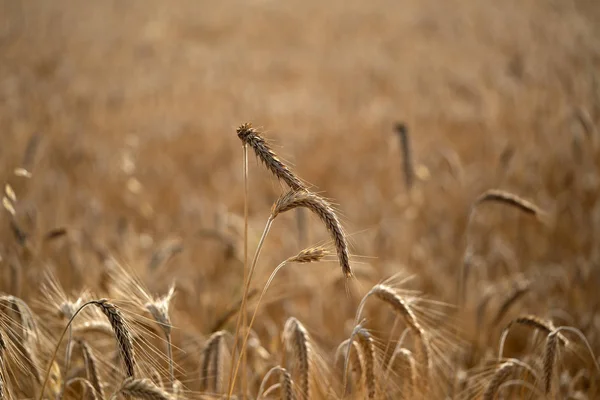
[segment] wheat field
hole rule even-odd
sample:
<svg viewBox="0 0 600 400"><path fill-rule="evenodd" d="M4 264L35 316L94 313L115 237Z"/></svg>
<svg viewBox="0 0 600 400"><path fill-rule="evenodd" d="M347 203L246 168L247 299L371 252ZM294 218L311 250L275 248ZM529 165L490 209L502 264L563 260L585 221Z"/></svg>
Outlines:
<svg viewBox="0 0 600 400"><path fill-rule="evenodd" d="M304 1L107 1L101 2L0 0L0 170L3 198L0 213L0 399L487 399L597 399L600 391L600 3L590 0Z"/></svg>

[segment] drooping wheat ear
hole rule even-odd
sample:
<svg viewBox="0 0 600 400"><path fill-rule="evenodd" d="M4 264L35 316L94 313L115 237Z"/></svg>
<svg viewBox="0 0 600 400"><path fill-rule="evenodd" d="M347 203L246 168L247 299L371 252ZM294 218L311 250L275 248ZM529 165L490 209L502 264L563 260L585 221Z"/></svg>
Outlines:
<svg viewBox="0 0 600 400"><path fill-rule="evenodd" d="M124 380L118 392L124 395L147 400L170 400L171 398L169 394L158 387L148 379L136 379L129 377Z"/></svg>
<svg viewBox="0 0 600 400"><path fill-rule="evenodd" d="M280 197L273 206L271 216L273 219L279 214L298 207L305 207L318 216L324 224L331 236L335 246L340 265L344 275L348 278L352 277L352 271L349 260L349 253L346 238L341 224L336 214L330 204L326 200L315 194L304 190L297 191L291 190Z"/></svg>
<svg viewBox="0 0 600 400"><path fill-rule="evenodd" d="M310 399L310 354L311 350L308 333L302 324L295 317L291 317L285 322L283 333L283 340L286 353L291 357L289 358L295 361L292 365L291 371L297 371L299 386L301 392L306 400Z"/></svg>
<svg viewBox="0 0 600 400"><path fill-rule="evenodd" d="M118 307L106 299L101 299L93 303L98 307L107 318L113 329L115 337L119 346L120 352L127 376L131 378L134 377L134 371L135 359L133 343L130 331L127 327L120 311Z"/></svg>
<svg viewBox="0 0 600 400"><path fill-rule="evenodd" d="M237 130L237 135L243 143L249 145L254 151L256 155L271 172L274 175L280 180L284 181L292 190L297 190L306 189L306 185L281 161L269 146L265 139L261 136L257 130L253 128L250 123L243 123Z"/></svg>
<svg viewBox="0 0 600 400"><path fill-rule="evenodd" d="M512 360L504 363L498 368L492 377L483 395L483 400L494 400L497 393L501 385L512 375L517 366Z"/></svg>
<svg viewBox="0 0 600 400"><path fill-rule="evenodd" d="M517 318L511 321L504 329L501 335L500 343L499 348L499 359L502 359L503 354L503 350L506 339L511 328L515 325L521 325L533 328L541 331L548 336L555 328L551 321L542 319L534 315L525 315ZM565 346L568 344L568 340L562 334L558 334L559 341Z"/></svg>
<svg viewBox="0 0 600 400"><path fill-rule="evenodd" d="M551 393L552 387L552 381L554 369L554 365L556 361L556 356L558 344L558 331L554 330L556 331L551 332L547 337L543 360L543 364L544 378L543 380L544 384L544 392L547 396Z"/></svg>
<svg viewBox="0 0 600 400"><path fill-rule="evenodd" d="M101 399L104 399L104 394L102 386L97 368L97 361L89 345L85 341L80 339L77 342L82 352L83 357L86 371L86 377L89 382L92 385L93 389Z"/></svg>
<svg viewBox="0 0 600 400"><path fill-rule="evenodd" d="M80 377L76 377L71 379L65 383L65 390L74 384L78 383L82 386L85 391L86 396L85 399L90 400L98 400L98 395L95 390L92 384L89 380ZM100 397L100 400L105 399L102 397Z"/></svg>
<svg viewBox="0 0 600 400"><path fill-rule="evenodd" d="M357 310L357 314L356 319L360 318L366 301L370 296L374 296L391 306L397 314L401 316L407 325L413 332L419 340L421 344L419 348L419 362L426 368L428 376L432 367L431 352L429 340L427 333L419 322L415 314L404 299L392 288L383 284L378 284L369 291L362 300Z"/></svg>
<svg viewBox="0 0 600 400"><path fill-rule="evenodd" d="M516 208L527 214L537 217L541 217L544 213L540 208L533 203L509 192L497 189L490 189L478 197L472 206L473 208L482 203L487 202L496 202L508 205Z"/></svg>
<svg viewBox="0 0 600 400"><path fill-rule="evenodd" d="M533 216L542 223L549 224L548 214L536 205L516 195L509 192L497 189L490 189L482 194L475 200L471 206L466 227L466 245L463 257L462 269L459 278L458 289L459 301L462 305L466 300L466 286L470 272L472 255L471 241L469 235L469 226L474 218L476 209L480 204L488 202L496 202L514 207L529 215Z"/></svg>
<svg viewBox="0 0 600 400"><path fill-rule="evenodd" d="M495 317L491 325L493 327L497 326L502 320L512 305L524 296L531 288L533 281L526 279L519 279L516 283L501 304Z"/></svg>
<svg viewBox="0 0 600 400"><path fill-rule="evenodd" d="M417 382L418 374L415 360L410 350L403 348L397 348L391 356L388 366L388 371L394 367L394 363L397 362L398 366L398 374L401 380L401 386L400 391L403 398L409 399L413 398L413 391Z"/></svg>
<svg viewBox="0 0 600 400"><path fill-rule="evenodd" d="M364 356L364 380L367 390L367 398L371 400L376 398L376 394L377 388L376 389L375 366L376 358L374 341L370 333L364 328L360 327L356 332L357 341L362 349L362 352Z"/></svg>
<svg viewBox="0 0 600 400"><path fill-rule="evenodd" d="M207 341L202 352L201 385L201 390L216 393L221 389L223 376L222 372L223 364L223 350L224 340L227 333L226 331L219 331L212 334Z"/></svg>
<svg viewBox="0 0 600 400"><path fill-rule="evenodd" d="M306 263L317 262L321 260L326 256L330 254L329 253L326 248L321 246L312 247L301 250L298 254L288 259L287 262Z"/></svg>
<svg viewBox="0 0 600 400"><path fill-rule="evenodd" d="M408 134L408 130L405 124L400 122L395 125L395 130L399 137L400 141L401 148L403 160L403 167L405 184L407 189L409 189L412 187L414 178L412 155L409 140Z"/></svg>

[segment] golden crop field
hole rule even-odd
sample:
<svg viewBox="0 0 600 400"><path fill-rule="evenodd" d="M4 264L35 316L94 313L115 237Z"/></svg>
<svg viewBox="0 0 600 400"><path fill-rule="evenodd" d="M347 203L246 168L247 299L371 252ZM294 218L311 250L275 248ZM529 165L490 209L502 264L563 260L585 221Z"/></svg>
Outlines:
<svg viewBox="0 0 600 400"><path fill-rule="evenodd" d="M0 399L464 399L598 399L600 392L600 4L596 0L296 1L41 1L0 0L0 172L4 191L0 219Z"/></svg>

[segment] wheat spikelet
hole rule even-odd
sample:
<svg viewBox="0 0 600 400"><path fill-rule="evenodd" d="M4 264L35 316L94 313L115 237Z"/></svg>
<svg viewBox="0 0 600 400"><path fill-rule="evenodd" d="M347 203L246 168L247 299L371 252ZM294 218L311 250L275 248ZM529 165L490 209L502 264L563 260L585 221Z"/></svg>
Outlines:
<svg viewBox="0 0 600 400"><path fill-rule="evenodd" d="M126 373L129 378L134 377L134 370L135 360L133 344L130 331L126 326L121 313L117 306L113 304L106 299L103 299L93 302L102 312L107 318L110 323L119 346L120 352L125 368Z"/></svg>
<svg viewBox="0 0 600 400"><path fill-rule="evenodd" d="M552 376L553 378L554 365L556 361L556 355L558 344L558 331L552 331L547 337L543 360L543 372L544 392L547 396L551 393L552 389Z"/></svg>
<svg viewBox="0 0 600 400"><path fill-rule="evenodd" d="M376 358L374 341L370 333L364 328L360 327L356 332L357 339L360 346L361 346L364 357L364 380L367 390L367 398L371 400L376 398L376 391L375 364Z"/></svg>
<svg viewBox="0 0 600 400"><path fill-rule="evenodd" d="M89 345L83 340L78 340L77 342L81 349L84 361L86 371L86 375L87 379L99 397L102 399L104 398L104 394L102 386L97 368L97 361Z"/></svg>
<svg viewBox="0 0 600 400"><path fill-rule="evenodd" d="M329 254L326 248L321 246L313 247L304 249L294 256L289 258L286 262L293 263L291 262L302 263L306 263L317 262L321 260Z"/></svg>
<svg viewBox="0 0 600 400"><path fill-rule="evenodd" d="M298 207L305 207L317 215L321 220L330 234L334 243L339 261L341 267L344 275L348 278L352 276L352 270L350 265L348 247L345 235L341 224L336 214L329 203L319 196L304 190L296 191L292 190L282 195L272 207L271 217L274 218L279 214Z"/></svg>
<svg viewBox="0 0 600 400"><path fill-rule="evenodd" d="M171 398L168 393L158 387L148 379L134 379L130 377L124 380L122 385L119 390L121 394L135 398L150 400L170 400Z"/></svg>
<svg viewBox="0 0 600 400"><path fill-rule="evenodd" d="M270 171L274 175L280 180L284 181L292 190L297 190L306 189L306 187L298 177L280 160L257 130L253 128L250 123L243 123L237 130L237 134L240 139L245 145L249 145L254 151L257 156Z"/></svg>
<svg viewBox="0 0 600 400"><path fill-rule="evenodd" d="M496 371L492 377L483 395L483 400L494 400L495 397L500 387L513 373L517 365L512 361L507 361L500 366Z"/></svg>
<svg viewBox="0 0 600 400"><path fill-rule="evenodd" d="M297 380L301 392L306 399L310 399L310 345L308 333L302 324L295 317L291 317L285 322L283 333L283 340L286 354L289 354L291 359L294 360L293 370L298 372L299 379Z"/></svg>

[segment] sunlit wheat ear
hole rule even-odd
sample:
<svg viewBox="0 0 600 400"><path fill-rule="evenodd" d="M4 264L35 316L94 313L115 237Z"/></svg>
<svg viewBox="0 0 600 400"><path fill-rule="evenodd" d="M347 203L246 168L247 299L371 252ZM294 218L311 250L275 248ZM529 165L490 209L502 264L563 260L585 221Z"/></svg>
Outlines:
<svg viewBox="0 0 600 400"><path fill-rule="evenodd" d="M376 398L377 386L375 371L376 365L376 356L374 340L369 331L361 327L355 331L356 337L364 356L364 377L363 379L365 383L367 391L367 398L371 400Z"/></svg>
<svg viewBox="0 0 600 400"><path fill-rule="evenodd" d="M133 397L134 398L149 400L170 400L171 398L169 394L155 385L153 382L148 379L142 379L126 378L123 382L118 392L124 395Z"/></svg>
<svg viewBox="0 0 600 400"><path fill-rule="evenodd" d="M280 376L280 381L278 385L280 392L280 398L283 400L294 400L295 398L293 387L293 382L290 373L284 368L280 366L275 366L268 371L263 378L257 396L257 400L267 397L269 390L270 389L264 390L272 374L278 371Z"/></svg>
<svg viewBox="0 0 600 400"><path fill-rule="evenodd" d="M104 397L104 393L99 374L97 366L97 360L90 347L84 340L80 339L76 341L78 345L81 349L84 361L86 373L86 377L93 389L102 400Z"/></svg>
<svg viewBox="0 0 600 400"><path fill-rule="evenodd" d="M214 393L222 393L224 381L223 373L225 366L225 361L229 358L225 341L229 337L229 333L225 331L219 331L212 334L205 344L201 356L201 371L200 382L202 391Z"/></svg>
<svg viewBox="0 0 600 400"><path fill-rule="evenodd" d="M483 397L484 400L494 400L499 389L502 384L512 376L514 372L517 368L517 364L512 361L507 361L500 366L496 371L492 377L484 392Z"/></svg>
<svg viewBox="0 0 600 400"><path fill-rule="evenodd" d="M310 389L310 359L311 347L308 332L300 322L295 317L290 317L285 323L283 331L283 341L286 354L286 360L288 360L288 368L297 379L295 379L304 398L308 400L311 396Z"/></svg>
<svg viewBox="0 0 600 400"><path fill-rule="evenodd" d="M297 190L306 189L306 185L283 163L271 149L266 141L250 123L243 123L237 130L237 134L241 141L251 147L254 151L256 155L271 172L274 175L280 180L284 182L293 190Z"/></svg>
<svg viewBox="0 0 600 400"><path fill-rule="evenodd" d="M279 214L299 207L303 207L308 209L319 217L330 234L335 245L338 258L343 274L348 278L352 277L352 270L350 265L347 241L341 224L331 205L326 200L315 194L304 190L296 191L292 190L282 195L272 207L271 218L275 218Z"/></svg>
<svg viewBox="0 0 600 400"><path fill-rule="evenodd" d="M511 321L504 329L501 335L500 343L499 348L499 358L501 359L503 356L503 350L506 339L509 333L511 328L515 325L521 325L533 328L542 332L548 336L555 328L551 321L545 320L533 315L527 315L525 316L519 317ZM559 340L563 345L567 345L568 341L564 336L559 334Z"/></svg>
<svg viewBox="0 0 600 400"><path fill-rule="evenodd" d="M546 395L550 395L552 390L552 386L554 367L556 360L556 356L558 344L558 331L553 331L547 336L543 359L543 372L544 392Z"/></svg>
<svg viewBox="0 0 600 400"><path fill-rule="evenodd" d="M107 318L113 329L115 337L119 347L122 360L124 364L127 377L133 377L135 373L134 371L135 359L133 344L131 334L127 327L120 311L118 307L106 299L102 299L92 303L97 306Z"/></svg>
<svg viewBox="0 0 600 400"><path fill-rule="evenodd" d="M418 376L416 363L411 351L402 347L395 350L390 359L387 369L396 371L401 383L400 384L400 392L403 398L408 399L413 398L415 385L416 385Z"/></svg>
<svg viewBox="0 0 600 400"><path fill-rule="evenodd" d="M409 141L408 130L404 123L397 123L394 128L399 137L402 154L403 162L403 168L405 184L407 189L409 189L412 187L414 179L414 170L412 158L412 154Z"/></svg>

